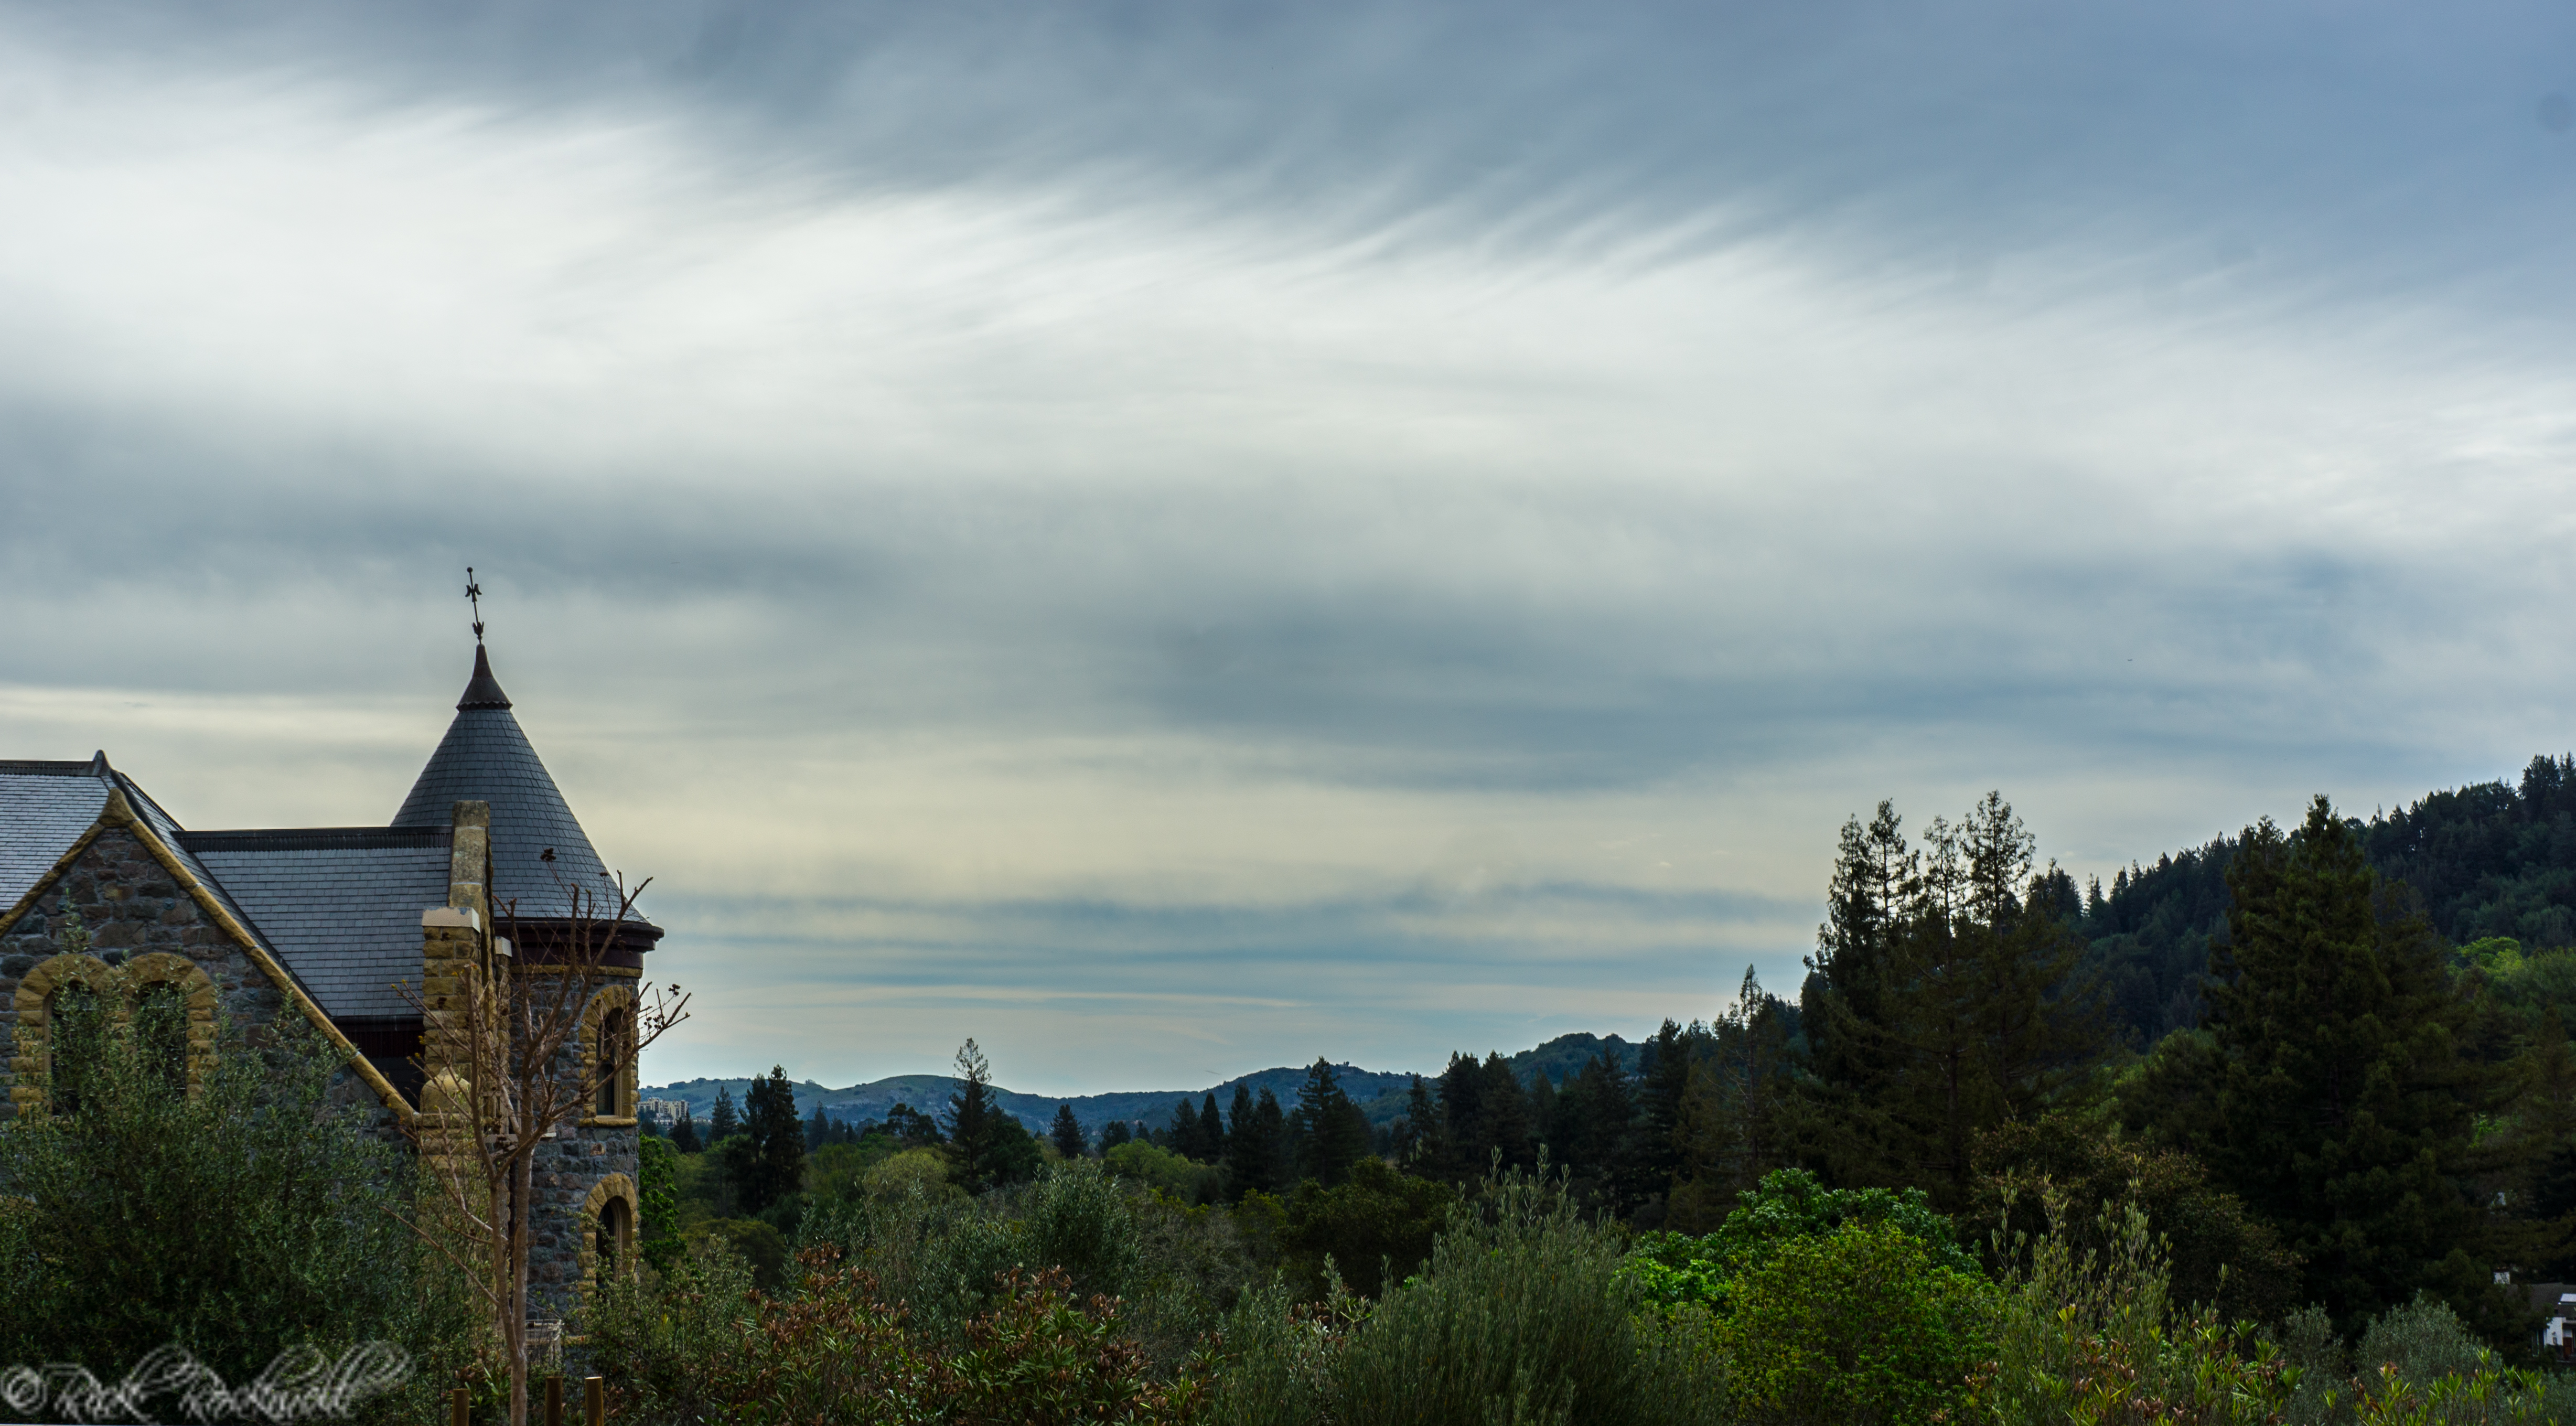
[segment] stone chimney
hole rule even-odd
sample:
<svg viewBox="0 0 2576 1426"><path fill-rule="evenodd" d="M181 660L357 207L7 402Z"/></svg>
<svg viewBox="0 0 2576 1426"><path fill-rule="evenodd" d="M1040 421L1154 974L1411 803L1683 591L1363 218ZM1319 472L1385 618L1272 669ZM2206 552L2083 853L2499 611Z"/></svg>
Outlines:
<svg viewBox="0 0 2576 1426"><path fill-rule="evenodd" d="M453 805L453 836L447 905L422 911L423 1084L419 1125L422 1147L434 1164L468 1148L476 1131L470 1036L479 1029L470 1023L477 989L494 981L487 880L490 816L489 803L461 800Z"/></svg>

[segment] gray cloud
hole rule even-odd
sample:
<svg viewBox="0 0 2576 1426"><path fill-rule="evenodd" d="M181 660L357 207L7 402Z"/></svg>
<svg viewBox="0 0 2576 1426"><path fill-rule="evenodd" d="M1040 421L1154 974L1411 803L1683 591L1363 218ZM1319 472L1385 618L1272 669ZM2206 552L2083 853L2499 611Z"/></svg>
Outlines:
<svg viewBox="0 0 2576 1426"><path fill-rule="evenodd" d="M1162 1072L1124 1039L1224 1034L1227 1073L1323 1048L1414 1064L1575 1015L1614 1029L1707 1010L1747 961L1792 978L1839 818L1889 793L1923 816L1999 783L2079 867L2154 855L2325 788L2362 805L2506 769L2565 740L2569 399L2563 247L2576 149L2543 100L2576 84L2566 18L2539 6L2444 11L1828 7L502 6L147 8L0 7L0 181L24 206L0 240L0 561L17 618L0 718L19 755L80 756L102 741L194 823L368 821L399 797L459 680L459 568L483 571L504 678L603 849L662 875L680 965L720 967L694 1072L795 1029L816 1054L893 1025L870 996L939 1002L938 1036L995 1007L1067 1083ZM829 1027L776 1003L807 981L844 997ZM912 1043L834 1073L918 1067Z"/></svg>

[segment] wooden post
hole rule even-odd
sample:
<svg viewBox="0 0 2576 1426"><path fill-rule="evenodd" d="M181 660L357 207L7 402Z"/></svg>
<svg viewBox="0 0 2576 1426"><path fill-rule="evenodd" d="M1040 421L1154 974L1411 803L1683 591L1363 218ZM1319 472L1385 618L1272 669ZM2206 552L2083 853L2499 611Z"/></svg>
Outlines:
<svg viewBox="0 0 2576 1426"><path fill-rule="evenodd" d="M563 1426L563 1380L559 1374L546 1379L544 1397L544 1426Z"/></svg>
<svg viewBox="0 0 2576 1426"><path fill-rule="evenodd" d="M605 1426L606 1415L603 1376L593 1375L585 1378L585 1392L586 1426Z"/></svg>
<svg viewBox="0 0 2576 1426"><path fill-rule="evenodd" d="M468 1390L463 1387L456 1387L450 1393L451 1421L450 1426L470 1426L469 1417L469 1401Z"/></svg>

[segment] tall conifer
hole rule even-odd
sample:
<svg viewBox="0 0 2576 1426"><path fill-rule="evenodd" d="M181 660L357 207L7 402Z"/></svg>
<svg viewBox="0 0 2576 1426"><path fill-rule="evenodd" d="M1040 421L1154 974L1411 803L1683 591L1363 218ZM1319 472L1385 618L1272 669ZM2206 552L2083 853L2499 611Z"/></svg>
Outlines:
<svg viewBox="0 0 2576 1426"><path fill-rule="evenodd" d="M1050 1138L1059 1155L1068 1160L1083 1157L1086 1150L1086 1138L1068 1102L1060 1102L1050 1131Z"/></svg>
<svg viewBox="0 0 2576 1426"><path fill-rule="evenodd" d="M971 1193L981 1193L995 1182L1001 1169L1000 1111L991 1097L989 1061L971 1037L962 1044L954 1059L958 1090L950 1099L945 1126L950 1154L952 1179Z"/></svg>
<svg viewBox="0 0 2576 1426"><path fill-rule="evenodd" d="M2475 1118L2500 1100L2498 1076L2458 1053L2467 1007L2449 988L2441 945L2421 916L2404 914L2380 886L2351 827L2319 795L2294 837L2265 821L2248 830L2227 876L2233 895L2227 944L2213 956L2208 1029L2214 1056L2204 1059L2201 1147L2228 1186L2282 1230L2288 1246L2307 1260L2307 1289L2347 1330L2427 1289L2491 1332L2507 1325L2512 1310L2493 1289L2480 1249L2481 1214L2458 1184L2475 1166Z"/></svg>
<svg viewBox="0 0 2576 1426"><path fill-rule="evenodd" d="M1310 1068L1300 1089L1294 1123L1299 1172L1330 1187L1343 1182L1352 1164L1369 1151L1367 1125L1339 1084L1337 1072L1327 1059L1320 1057Z"/></svg>

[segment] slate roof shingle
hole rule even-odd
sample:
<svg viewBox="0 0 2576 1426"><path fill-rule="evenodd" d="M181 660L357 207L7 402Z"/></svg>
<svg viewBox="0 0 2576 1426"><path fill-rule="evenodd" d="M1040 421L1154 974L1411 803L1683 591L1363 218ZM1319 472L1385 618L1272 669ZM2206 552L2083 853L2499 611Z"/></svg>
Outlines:
<svg viewBox="0 0 2576 1426"><path fill-rule="evenodd" d="M417 989L421 962L420 911L447 903L451 832L448 828L355 828L183 834L190 849L248 914L258 931L333 1019L410 1017L419 1012L397 986Z"/></svg>
<svg viewBox="0 0 2576 1426"><path fill-rule="evenodd" d="M106 801L109 786L96 775L98 763L72 762L0 761L0 912L15 906L96 820Z"/></svg>
<svg viewBox="0 0 2576 1426"><path fill-rule="evenodd" d="M572 916L570 888L606 898L602 904L581 908L592 916L613 916L617 909L615 884L523 732L479 645L474 674L455 718L392 821L398 827L449 826L455 801L482 800L491 804L493 896L497 915L513 900L520 917L545 918ZM555 855L551 864L542 858L549 849Z"/></svg>

